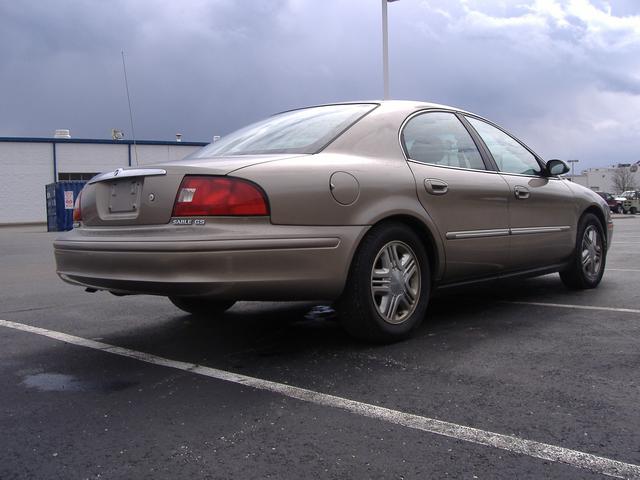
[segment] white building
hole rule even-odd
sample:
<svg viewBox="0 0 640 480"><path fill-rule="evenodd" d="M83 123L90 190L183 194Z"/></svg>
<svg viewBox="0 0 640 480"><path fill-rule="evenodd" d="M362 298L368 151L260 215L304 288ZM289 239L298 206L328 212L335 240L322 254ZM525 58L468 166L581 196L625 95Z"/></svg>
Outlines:
<svg viewBox="0 0 640 480"><path fill-rule="evenodd" d="M571 180L579 184L587 187L597 192L606 192L614 194L622 193L614 185L614 176L619 168L627 169L634 179L636 187L640 189L640 161L633 164L621 164L609 167L592 168L582 171L580 175L570 176Z"/></svg>
<svg viewBox="0 0 640 480"><path fill-rule="evenodd" d="M46 223L45 185L60 180L87 180L98 173L136 164L136 150L138 165L142 165L180 159L205 145L199 142L159 141L136 141L135 149L132 140L103 140L93 139L0 137L0 166L2 174L0 180L0 225L34 223Z"/></svg>

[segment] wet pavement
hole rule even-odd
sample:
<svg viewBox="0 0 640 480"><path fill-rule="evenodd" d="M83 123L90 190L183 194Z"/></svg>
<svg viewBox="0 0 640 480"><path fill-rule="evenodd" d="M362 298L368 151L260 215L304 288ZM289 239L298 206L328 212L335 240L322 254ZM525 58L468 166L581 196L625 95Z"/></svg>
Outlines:
<svg viewBox="0 0 640 480"><path fill-rule="evenodd" d="M146 296L116 297L102 292L89 294L56 278L50 244L55 236L32 229L0 229L0 319L34 326L173 360L198 364L465 426L546 443L633 464L640 464L640 383L640 289L640 218L627 216L615 220L615 236L603 282L597 290L577 292L565 290L557 275L443 292L434 297L425 323L411 340L384 347L354 341L341 330L329 307L312 303L239 303L219 318L204 321L175 309L167 299ZM599 478L603 476L561 463L436 435L270 392L58 341L36 334L0 327L0 478L470 478Z"/></svg>

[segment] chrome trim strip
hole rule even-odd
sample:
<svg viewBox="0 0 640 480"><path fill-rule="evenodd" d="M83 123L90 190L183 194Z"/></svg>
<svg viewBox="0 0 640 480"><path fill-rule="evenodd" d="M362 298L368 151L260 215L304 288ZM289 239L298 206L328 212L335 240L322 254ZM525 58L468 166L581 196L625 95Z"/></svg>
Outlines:
<svg viewBox="0 0 640 480"><path fill-rule="evenodd" d="M482 169L478 169L459 167L444 165L435 164L422 162L407 157L407 162L413 163L426 166L439 168L443 168L457 170L485 173L495 174L499 174L500 172L492 170Z"/></svg>
<svg viewBox="0 0 640 480"><path fill-rule="evenodd" d="M510 176L522 177L531 178L540 178L547 179L552 177L547 177L540 175L522 174L518 173L514 173L502 171L498 171L499 175Z"/></svg>
<svg viewBox="0 0 640 480"><path fill-rule="evenodd" d="M484 238L514 235L524 235L544 233L553 233L567 231L572 228L569 226L551 226L547 227L527 227L521 228L501 229L479 230L448 232L446 234L446 239L450 240L457 239Z"/></svg>
<svg viewBox="0 0 640 480"><path fill-rule="evenodd" d="M490 230L475 230L469 231L447 232L445 237L448 239L457 239L480 238L504 236L509 236L509 229L492 229Z"/></svg>
<svg viewBox="0 0 640 480"><path fill-rule="evenodd" d="M166 170L157 168L142 168L126 169L120 168L114 171L104 173L97 175L87 182L91 184L104 181L122 178L132 177L153 176L165 175L167 174Z"/></svg>
<svg viewBox="0 0 640 480"><path fill-rule="evenodd" d="M534 227L518 228L514 228L510 229L510 235L522 235L544 233L550 233L566 231L570 230L572 228L569 226L551 226L547 227Z"/></svg>
<svg viewBox="0 0 640 480"><path fill-rule="evenodd" d="M75 253L82 252L104 252L108 253L127 252L152 252L175 253L212 252L257 251L271 252L270 251L307 249L311 250L322 249L337 249L341 242L340 238L332 237L305 237L299 238L221 239L190 240L174 241L170 240L162 241L111 241L110 239L102 240L58 240L54 242L54 252L63 256L67 252Z"/></svg>
<svg viewBox="0 0 640 480"><path fill-rule="evenodd" d="M499 171L497 172L498 174L505 176L510 176L530 178L534 178L550 180L566 180L566 177L558 176L559 175L551 176L547 176L540 174L541 175L536 175L522 174Z"/></svg>

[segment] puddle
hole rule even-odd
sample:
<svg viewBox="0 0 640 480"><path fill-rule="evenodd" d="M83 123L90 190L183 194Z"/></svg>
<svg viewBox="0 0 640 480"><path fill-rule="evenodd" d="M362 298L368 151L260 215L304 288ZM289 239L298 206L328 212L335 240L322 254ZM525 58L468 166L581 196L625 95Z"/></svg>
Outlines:
<svg viewBox="0 0 640 480"><path fill-rule="evenodd" d="M337 319L337 314L335 310L330 306L324 305L319 305L313 307L310 311L305 314L304 318L309 321L333 321Z"/></svg>
<svg viewBox="0 0 640 480"><path fill-rule="evenodd" d="M71 375L56 373L37 373L39 374L28 375L24 377L21 383L26 387L45 392L50 392L54 391L59 392L92 391L105 393L122 390L136 385L139 383L119 380L102 382L98 381L83 381Z"/></svg>
<svg viewBox="0 0 640 480"><path fill-rule="evenodd" d="M41 391L79 391L83 390L82 382L78 381L74 376L55 373L38 373L40 374L29 375L23 378L22 384L30 388L34 388Z"/></svg>

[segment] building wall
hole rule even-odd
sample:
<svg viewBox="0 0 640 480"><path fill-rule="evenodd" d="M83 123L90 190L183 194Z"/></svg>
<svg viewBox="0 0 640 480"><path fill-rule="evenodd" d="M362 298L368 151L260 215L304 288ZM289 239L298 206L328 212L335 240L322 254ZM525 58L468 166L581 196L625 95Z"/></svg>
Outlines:
<svg viewBox="0 0 640 480"><path fill-rule="evenodd" d="M568 175L567 178L573 182L583 186L588 187L588 180L586 175Z"/></svg>
<svg viewBox="0 0 640 480"><path fill-rule="evenodd" d="M53 147L51 143L0 143L0 206L0 224L42 222L46 220L45 185L52 182L54 177L53 156Z"/></svg>
<svg viewBox="0 0 640 480"><path fill-rule="evenodd" d="M98 173L118 168L128 166L128 145L110 144L88 144L67 143L63 144L56 144L57 170L59 172Z"/></svg>
<svg viewBox="0 0 640 480"><path fill-rule="evenodd" d="M0 216L0 225L26 223L45 223L46 219L45 185L54 182L54 168L57 173L98 173L129 166L129 144L122 142L87 140L55 140L55 168L54 164L54 139L24 139L0 138ZM179 144L175 142L145 142L137 145L139 165L169 161L183 158L202 146L198 144ZM131 146L131 162L135 165L133 144Z"/></svg>
<svg viewBox="0 0 640 480"><path fill-rule="evenodd" d="M611 167L609 168L593 168L583 171L581 177L585 178L584 179L582 184L595 191L604 192L615 194L623 193L616 190L613 183L613 180L617 167ZM636 186L640 189L640 167L633 175L635 180ZM630 167L622 167L628 169Z"/></svg>
<svg viewBox="0 0 640 480"><path fill-rule="evenodd" d="M138 165L146 165L175 160L179 160L202 147L188 146L166 145L138 145L135 147L131 145L132 164L135 165L135 148L137 150Z"/></svg>
<svg viewBox="0 0 640 480"><path fill-rule="evenodd" d="M171 161L176 160L180 160L184 158L188 155L202 148L203 147L186 147L174 145L167 145L167 155L168 155L167 159Z"/></svg>

